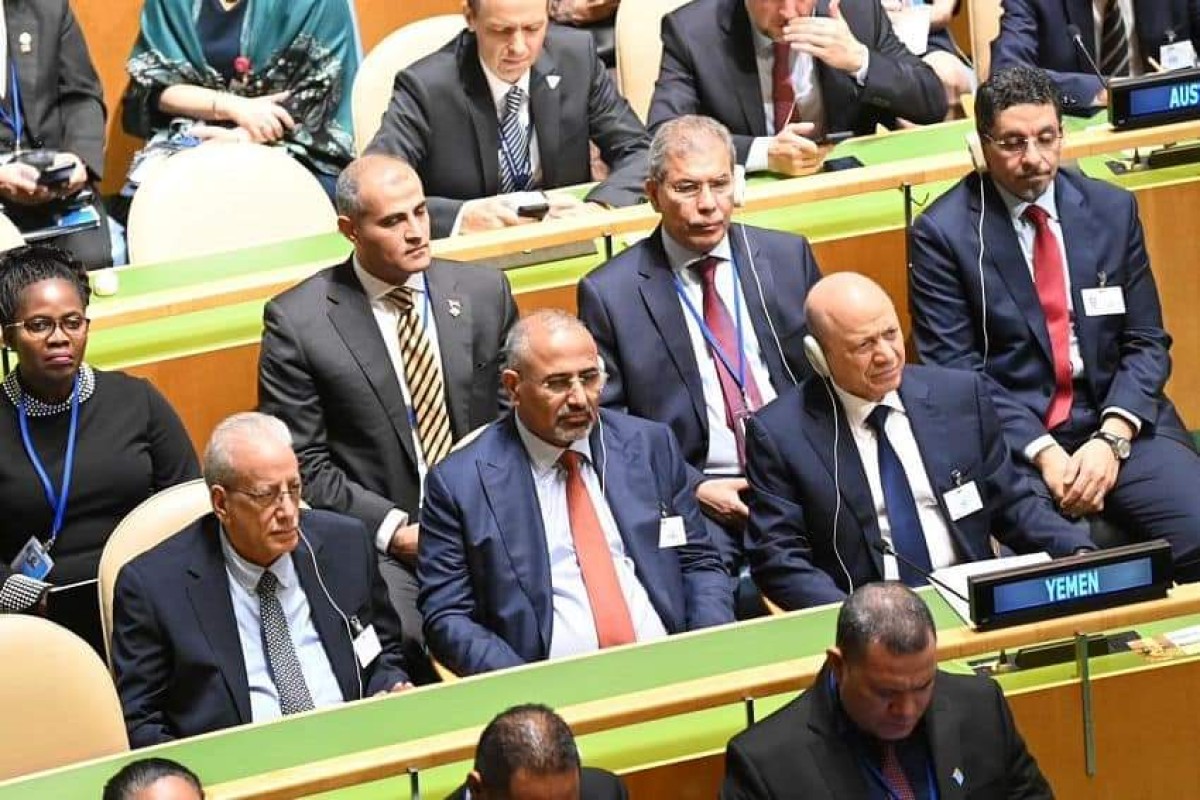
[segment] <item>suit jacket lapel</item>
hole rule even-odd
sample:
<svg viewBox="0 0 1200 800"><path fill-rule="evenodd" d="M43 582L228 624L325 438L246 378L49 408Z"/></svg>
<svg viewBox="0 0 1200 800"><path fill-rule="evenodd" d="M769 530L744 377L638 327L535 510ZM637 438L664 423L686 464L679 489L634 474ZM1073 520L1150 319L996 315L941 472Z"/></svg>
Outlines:
<svg viewBox="0 0 1200 800"><path fill-rule="evenodd" d="M1068 23L1076 25L1079 29L1082 42L1094 59L1098 59L1095 42L1096 34L1092 0L1066 0L1066 12ZM1062 35L1066 36L1064 31Z"/></svg>
<svg viewBox="0 0 1200 800"><path fill-rule="evenodd" d="M932 699L924 719L938 787L938 797L947 800L966 797L963 785L969 785L970 775L962 785L952 778L957 773L961 775L962 760L961 731L957 722L960 717L944 692L938 692L935 685ZM934 683L942 677L940 671Z"/></svg>
<svg viewBox="0 0 1200 800"><path fill-rule="evenodd" d="M560 131L562 111L559 84L552 86L548 78L557 76L557 68L551 55L544 49L531 70L530 79L530 107L532 123L537 135L537 144L540 156L541 186L554 187L558 185L558 165L560 149Z"/></svg>
<svg viewBox="0 0 1200 800"><path fill-rule="evenodd" d="M407 407L392 362L375 321L369 300L353 271L352 264L348 261L335 270L329 285L327 313L332 324L345 344L350 355L359 365L391 422L402 445L414 465L417 461Z"/></svg>
<svg viewBox="0 0 1200 800"><path fill-rule="evenodd" d="M537 502L530 503L528 499L537 497L528 455L519 437L512 413L496 423L496 435L492 447L482 452L477 464L481 482L503 543L514 569L514 577L529 600L537 617L543 653L549 654L553 613L550 591L551 577L545 530Z"/></svg>
<svg viewBox="0 0 1200 800"><path fill-rule="evenodd" d="M767 367L772 384L777 394L790 386L785 365L781 359L780 348L776 346L776 336L767 321L770 312L764 304L772 305L771 300L774 296L773 269L766 268L757 242L750 238L744 225L731 226L729 236L743 298L757 339L760 353ZM748 244L749 252L745 251Z"/></svg>
<svg viewBox="0 0 1200 800"><path fill-rule="evenodd" d="M1071 182L1060 175L1056 180L1055 195L1070 276L1074 324L1081 356L1086 367L1085 374L1092 376L1099 374L1099 343L1102 338L1100 330L1101 318L1088 316L1085 312L1081 292L1099 285L1096 257L1098 243L1105 241L1099 220L1090 219L1091 212L1084 197ZM1116 286L1120 281L1114 280Z"/></svg>
<svg viewBox="0 0 1200 800"><path fill-rule="evenodd" d="M8 57L16 68L27 141L31 143L40 138L37 126L41 119L41 107L45 97L38 90L42 44L39 40L41 32L36 20L27 4L22 3L4 2L4 11L6 18ZM31 36L29 52L24 52L20 46L20 37L24 36ZM4 86L5 93L11 94L11 84ZM6 97L10 104L14 102L14 98ZM24 147L27 143L21 142L19 146ZM48 55L53 51L47 50Z"/></svg>
<svg viewBox="0 0 1200 800"><path fill-rule="evenodd" d="M484 181L482 196L491 196L500 193L499 170L499 124L495 104L478 58L477 40L473 33L465 31L461 35L457 52L458 67L472 122L479 166L479 173Z"/></svg>
<svg viewBox="0 0 1200 800"><path fill-rule="evenodd" d="M661 228L656 230L645 243L647 251L638 271L642 279L639 291L651 318L679 374L679 380L686 386L695 411L707 436L707 413L698 366L672 273L662 242Z"/></svg>
<svg viewBox="0 0 1200 800"><path fill-rule="evenodd" d="M449 271L439 266L436 259L425 273L433 317L436 325L447 407L450 414L453 436L457 439L470 431L470 406L473 370L471 333L472 329L472 311L468 297L458 291L457 282L451 278Z"/></svg>
<svg viewBox="0 0 1200 800"><path fill-rule="evenodd" d="M728 76L728 83L741 106L745 122L745 128L753 136L767 136L764 102L759 77L751 23L742 0L727 0L721 12L720 24L726 37L732 42L733 46L722 49L726 55L723 60Z"/></svg>
<svg viewBox="0 0 1200 800"><path fill-rule="evenodd" d="M240 723L252 721L247 674L230 594L230 588L219 540L219 522L210 514L201 519L201 537L198 541L187 571L188 582L187 593L195 615L197 624L208 642L213 654L213 660L219 669L236 708Z"/></svg>
<svg viewBox="0 0 1200 800"><path fill-rule="evenodd" d="M303 542L292 554L292 561L307 599L313 622L346 701L358 699L358 668L352 646L347 647L349 634L345 622L340 615L331 605L319 580L313 565L314 558L324 574L330 570L326 563L327 555L324 551L324 543L321 538L311 534L307 537L313 546L311 553ZM354 609L343 609L348 614L353 613Z"/></svg>
<svg viewBox="0 0 1200 800"><path fill-rule="evenodd" d="M813 693L811 711L808 725L817 738L810 746L813 761L817 764L829 790L826 796L838 798L865 797L867 788L862 777L862 769L855 756L855 749L848 744L837 728L835 707L829 687L829 666L822 668L813 684L805 692Z"/></svg>

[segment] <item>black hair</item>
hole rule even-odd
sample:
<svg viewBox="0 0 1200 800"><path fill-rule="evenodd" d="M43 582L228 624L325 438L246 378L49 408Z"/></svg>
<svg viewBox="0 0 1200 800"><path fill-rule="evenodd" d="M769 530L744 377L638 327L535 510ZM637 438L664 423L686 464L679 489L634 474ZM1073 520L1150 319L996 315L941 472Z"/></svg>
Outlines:
<svg viewBox="0 0 1200 800"><path fill-rule="evenodd" d="M66 251L52 245L36 244L15 248L0 254L0 324L7 325L17 321L15 317L24 291L31 286L42 281L60 279L72 284L78 292L82 305L86 308L90 299L91 291L84 265Z"/></svg>
<svg viewBox="0 0 1200 800"><path fill-rule="evenodd" d="M168 777L179 777L195 788L202 799L204 794L200 779L189 769L180 763L164 758L153 757L133 761L122 768L108 780L103 790L102 800L132 800L137 793L151 786L159 780Z"/></svg>
<svg viewBox="0 0 1200 800"><path fill-rule="evenodd" d="M513 775L521 769L537 775L550 775L580 770L580 758L571 730L563 720L549 707L538 704L524 704L507 709L492 720L484 730L477 746L474 765L484 787L502 797L507 797Z"/></svg>
<svg viewBox="0 0 1200 800"><path fill-rule="evenodd" d="M886 581L866 584L858 589L842 604L837 620L836 645L846 662L855 662L863 656L872 642L879 642L890 654L907 655L923 651L936 636L936 629L930 612L923 600L904 584L894 581Z"/></svg>
<svg viewBox="0 0 1200 800"><path fill-rule="evenodd" d="M998 115L1009 108L1018 105L1053 105L1059 122L1062 118L1062 101L1060 92L1044 70L1027 66L1014 66L996 72L978 87L975 98L976 130L981 134L991 133Z"/></svg>

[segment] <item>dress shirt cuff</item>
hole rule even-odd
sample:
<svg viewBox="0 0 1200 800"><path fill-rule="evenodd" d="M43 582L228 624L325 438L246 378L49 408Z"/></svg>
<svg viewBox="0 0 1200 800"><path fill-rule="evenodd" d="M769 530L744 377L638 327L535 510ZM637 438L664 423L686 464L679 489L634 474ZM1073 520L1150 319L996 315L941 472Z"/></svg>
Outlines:
<svg viewBox="0 0 1200 800"><path fill-rule="evenodd" d="M1136 415L1124 409L1113 406L1102 409L1101 419L1110 415L1119 417L1129 423L1134 428L1134 438L1141 433L1142 420Z"/></svg>
<svg viewBox="0 0 1200 800"><path fill-rule="evenodd" d="M459 235L465 209L467 205L467 202L461 203L453 222L452 227L447 236L448 239Z"/></svg>
<svg viewBox="0 0 1200 800"><path fill-rule="evenodd" d="M870 49L864 46L863 51L863 62L859 69L853 76L855 80L860 87L865 86L866 81L869 68L870 54Z"/></svg>
<svg viewBox="0 0 1200 800"><path fill-rule="evenodd" d="M1033 463L1036 456L1046 449L1056 444L1055 440L1050 434L1046 434L1037 438L1024 448L1023 455L1028 462Z"/></svg>
<svg viewBox="0 0 1200 800"><path fill-rule="evenodd" d="M408 524L409 518L407 512L397 509L391 509L384 518L375 535L375 541L376 549L381 553L385 554L389 553L389 546L395 531L399 527Z"/></svg>
<svg viewBox="0 0 1200 800"><path fill-rule="evenodd" d="M768 152L771 141L771 137L756 137L753 140L748 151L745 163L745 169L747 173L753 173L766 171L769 165L768 156Z"/></svg>

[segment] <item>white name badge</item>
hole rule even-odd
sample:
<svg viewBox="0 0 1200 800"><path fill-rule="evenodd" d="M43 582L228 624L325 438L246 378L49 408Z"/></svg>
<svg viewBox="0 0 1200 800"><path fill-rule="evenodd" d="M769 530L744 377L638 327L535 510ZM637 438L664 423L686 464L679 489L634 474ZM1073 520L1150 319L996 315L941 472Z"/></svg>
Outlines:
<svg viewBox="0 0 1200 800"><path fill-rule="evenodd" d="M1167 71L1192 67L1196 60L1196 53L1191 40L1184 40L1162 45L1160 49L1160 57L1159 62L1162 68Z"/></svg>
<svg viewBox="0 0 1200 800"><path fill-rule="evenodd" d="M39 540L35 537L31 537L19 552L10 565L12 570L32 579L39 580L45 578L54 566L54 561Z"/></svg>
<svg viewBox="0 0 1200 800"><path fill-rule="evenodd" d="M974 480L950 490L943 494L943 498L952 521L957 521L982 509L983 505L978 489Z"/></svg>
<svg viewBox="0 0 1200 800"><path fill-rule="evenodd" d="M686 530L681 516L662 517L660 525L659 545L660 549L672 548L682 546L687 543Z"/></svg>
<svg viewBox="0 0 1200 800"><path fill-rule="evenodd" d="M382 650L381 645L373 625L368 625L354 639L353 644L355 653L362 668L366 668L378 657Z"/></svg>
<svg viewBox="0 0 1200 800"><path fill-rule="evenodd" d="M1126 312L1122 288L1118 286L1085 289L1081 290L1085 314L1090 317L1114 315L1120 315Z"/></svg>

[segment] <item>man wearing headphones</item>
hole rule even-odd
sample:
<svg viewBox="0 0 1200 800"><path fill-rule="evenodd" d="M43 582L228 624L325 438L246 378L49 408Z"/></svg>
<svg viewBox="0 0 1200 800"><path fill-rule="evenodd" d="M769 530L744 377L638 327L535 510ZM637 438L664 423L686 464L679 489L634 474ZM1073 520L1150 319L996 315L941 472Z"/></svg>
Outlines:
<svg viewBox="0 0 1200 800"><path fill-rule="evenodd" d="M807 315L813 334L805 343L816 374L751 417L747 426L747 473L751 486L748 543L752 574L765 595L786 610L840 601L864 582L898 579L913 587L925 583L924 573L963 562L993 557L989 535L1018 552L1047 552L1057 557L1095 548L1085 533L1063 520L1013 467L983 379L972 372L924 366L906 366L903 335L894 306L881 287L860 274L844 272L822 279L808 292Z"/></svg>
<svg viewBox="0 0 1200 800"><path fill-rule="evenodd" d="M735 190L733 142L726 128L708 117L684 116L660 126L652 142L646 194L661 217L660 226L647 238L583 278L578 287L579 315L595 337L609 372L603 404L670 425L680 443L698 499L727 568L736 576L743 562L743 534L748 511L744 501L744 419L806 374L804 297L820 275L809 244L804 237L731 224Z"/></svg>

